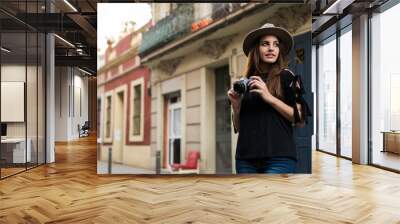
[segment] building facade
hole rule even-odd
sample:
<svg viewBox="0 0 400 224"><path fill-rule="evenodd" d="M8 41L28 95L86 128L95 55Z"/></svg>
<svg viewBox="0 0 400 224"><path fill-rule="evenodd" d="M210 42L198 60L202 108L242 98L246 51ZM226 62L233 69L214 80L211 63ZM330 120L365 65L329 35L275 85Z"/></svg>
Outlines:
<svg viewBox="0 0 400 224"><path fill-rule="evenodd" d="M231 119L231 111L227 96L227 92L233 82L242 77L244 72L247 58L242 51L242 42L245 35L250 31L268 22L280 26L286 27L296 38L306 35L310 35L311 27L311 17L309 5L303 4L286 4L220 3L210 4L194 3L186 4L167 3L152 5L154 27L144 34L140 50L141 62L151 68L151 150L160 153L159 162L161 170L167 170L172 163L185 163L189 151L200 151L200 173L210 174L231 173L235 172L235 154L237 134L234 134ZM292 53L291 57L294 62L297 54ZM311 143L311 134L307 138ZM311 144L307 150L311 152ZM308 159L311 164L311 154Z"/></svg>
<svg viewBox="0 0 400 224"><path fill-rule="evenodd" d="M119 164L139 169L144 172L152 172L155 168L155 154L151 152L150 143L150 98L148 89L150 80L150 70L141 64L137 52L142 36L142 32L146 30L152 23L148 23L139 30L127 34L114 45L110 42L104 56L104 65L98 71L98 99L99 123L100 131L98 135L100 145L98 159L101 161L108 161L109 157L108 149L112 148L112 163Z"/></svg>

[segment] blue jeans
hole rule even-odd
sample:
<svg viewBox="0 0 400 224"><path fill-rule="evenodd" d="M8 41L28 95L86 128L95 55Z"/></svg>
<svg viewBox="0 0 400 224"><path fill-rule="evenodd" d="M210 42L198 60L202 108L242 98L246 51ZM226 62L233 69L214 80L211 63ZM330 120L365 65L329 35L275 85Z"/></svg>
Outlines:
<svg viewBox="0 0 400 224"><path fill-rule="evenodd" d="M275 158L266 159L262 159L242 160L236 159L236 171L238 174L249 173L261 173L280 174L293 173L295 172L296 162L295 160L287 157L273 157Z"/></svg>

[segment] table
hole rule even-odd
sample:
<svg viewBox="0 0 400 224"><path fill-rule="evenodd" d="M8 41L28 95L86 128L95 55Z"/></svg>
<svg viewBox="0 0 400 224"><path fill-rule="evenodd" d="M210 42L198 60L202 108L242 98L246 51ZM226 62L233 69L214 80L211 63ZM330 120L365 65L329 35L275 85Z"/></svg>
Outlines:
<svg viewBox="0 0 400 224"><path fill-rule="evenodd" d="M2 158L6 160L6 163L22 163L31 162L31 146L32 142L30 138L27 138L26 141L28 143L26 149L27 149L25 154L25 138L8 138L4 139L1 139L1 154Z"/></svg>
<svg viewBox="0 0 400 224"><path fill-rule="evenodd" d="M398 154L400 154L400 131L384 131L380 133L383 133L383 148L382 152L390 152Z"/></svg>

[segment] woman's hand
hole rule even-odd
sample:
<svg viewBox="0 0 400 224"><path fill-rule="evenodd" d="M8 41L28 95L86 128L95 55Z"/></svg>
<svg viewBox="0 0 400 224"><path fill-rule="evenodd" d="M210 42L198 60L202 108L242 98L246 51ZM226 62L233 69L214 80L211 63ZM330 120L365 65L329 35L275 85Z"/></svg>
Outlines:
<svg viewBox="0 0 400 224"><path fill-rule="evenodd" d="M234 111L235 109L235 112L238 112L240 108L241 100L241 95L237 93L232 89L234 88L231 88L227 93L228 96L230 101L233 108Z"/></svg>
<svg viewBox="0 0 400 224"><path fill-rule="evenodd" d="M235 133L237 133L239 130L239 119L240 107L242 98L240 94L236 93L231 87L227 93L228 96L231 103L233 112L232 117L234 128Z"/></svg>
<svg viewBox="0 0 400 224"><path fill-rule="evenodd" d="M265 82L258 76L252 76L252 80L249 82L250 92L255 92L259 94L261 94L260 95L264 101L270 104L272 104L276 99L270 92Z"/></svg>

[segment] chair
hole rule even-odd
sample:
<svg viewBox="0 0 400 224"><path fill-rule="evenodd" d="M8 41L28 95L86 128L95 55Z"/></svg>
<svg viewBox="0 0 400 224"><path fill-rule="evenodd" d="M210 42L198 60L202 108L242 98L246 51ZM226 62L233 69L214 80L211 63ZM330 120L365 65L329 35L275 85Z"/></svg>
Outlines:
<svg viewBox="0 0 400 224"><path fill-rule="evenodd" d="M90 128L89 121L85 121L84 125L81 127L80 128L78 124L79 134L79 138L82 137L86 137L90 134L88 132Z"/></svg>
<svg viewBox="0 0 400 224"><path fill-rule="evenodd" d="M190 173L200 174L200 152L196 151L189 151L187 154L186 163L184 164L173 164L169 166L170 173L173 174L192 174Z"/></svg>

